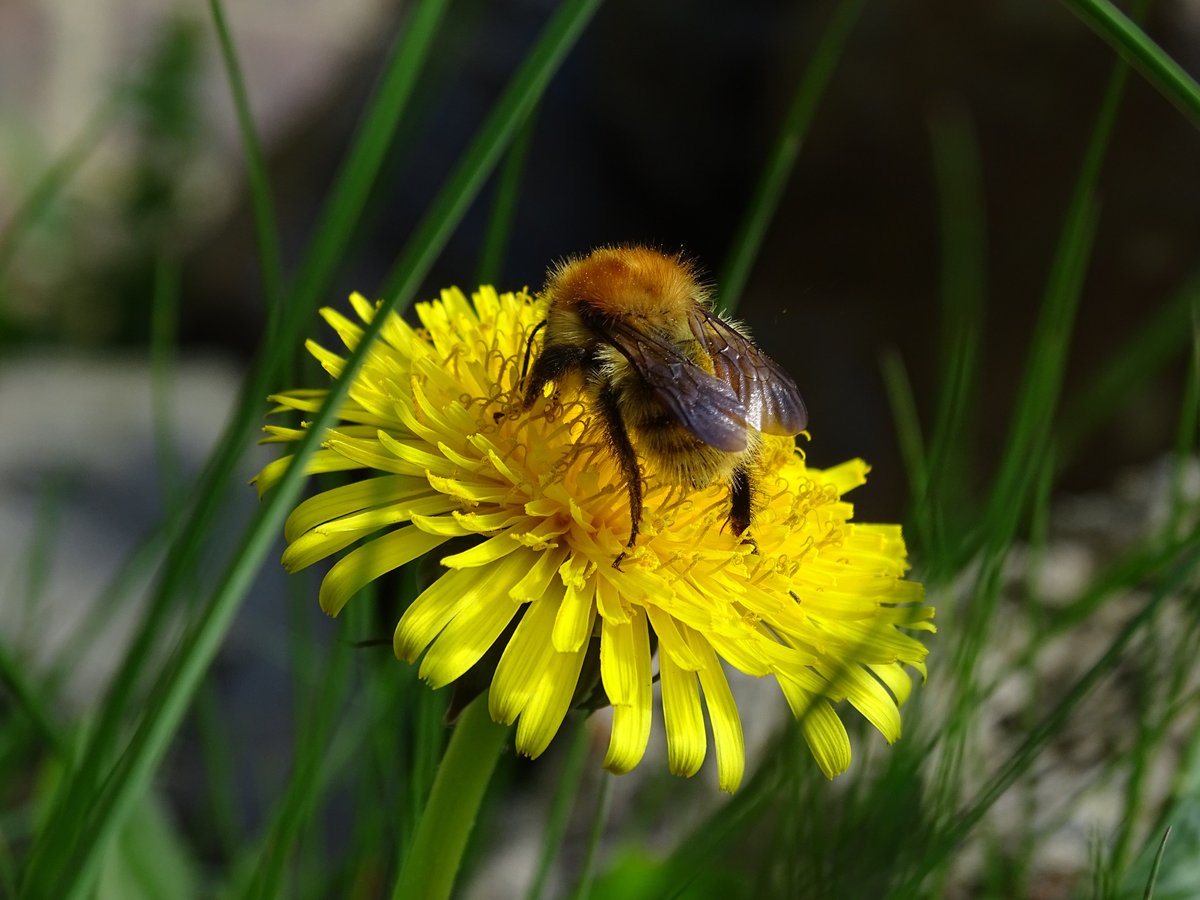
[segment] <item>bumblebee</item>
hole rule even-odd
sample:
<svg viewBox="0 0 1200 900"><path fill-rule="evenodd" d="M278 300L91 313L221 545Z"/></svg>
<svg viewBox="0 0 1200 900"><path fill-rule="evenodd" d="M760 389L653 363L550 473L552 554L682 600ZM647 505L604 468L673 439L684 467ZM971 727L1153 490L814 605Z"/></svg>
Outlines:
<svg viewBox="0 0 1200 900"><path fill-rule="evenodd" d="M530 371L533 334L526 351L523 406L526 411L542 398L546 384L581 377L585 404L602 422L613 453L627 481L631 521L627 550L635 546L642 514L642 476L637 454L652 462L664 481L697 489L724 480L730 487L729 525L739 537L752 523L751 469L761 447L761 433L791 436L805 430L808 415L794 380L759 348L740 327L713 312L709 294L689 260L638 245L599 248L585 257L568 260L550 271L543 295L548 304L547 318L533 330L545 329L543 345Z"/></svg>

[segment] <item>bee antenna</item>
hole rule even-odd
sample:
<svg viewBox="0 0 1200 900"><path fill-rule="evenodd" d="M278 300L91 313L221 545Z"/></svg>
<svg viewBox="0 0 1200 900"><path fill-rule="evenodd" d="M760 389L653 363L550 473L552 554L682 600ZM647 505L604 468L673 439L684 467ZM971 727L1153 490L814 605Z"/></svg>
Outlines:
<svg viewBox="0 0 1200 900"><path fill-rule="evenodd" d="M526 345L522 367L520 381L524 383L528 368L534 339L536 335L541 329L547 325L548 320L544 319L536 325L530 333Z"/></svg>

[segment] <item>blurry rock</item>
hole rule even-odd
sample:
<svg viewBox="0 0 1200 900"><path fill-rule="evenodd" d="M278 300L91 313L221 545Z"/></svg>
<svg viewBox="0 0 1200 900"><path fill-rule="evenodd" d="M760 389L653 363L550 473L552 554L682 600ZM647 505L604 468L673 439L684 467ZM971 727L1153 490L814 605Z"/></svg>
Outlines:
<svg viewBox="0 0 1200 900"><path fill-rule="evenodd" d="M146 310L137 300L146 267L157 256L184 256L239 204L245 181L245 163L228 84L207 4L104 0L93 2L12 0L0 5L0 237L50 166L69 160L60 189L49 194L35 216L22 222L9 267L0 253L0 321L7 317L18 330L94 344L143 338ZM271 1L224 4L245 79L259 140L268 154L318 108L330 102L348 73L398 18L396 5L382 0L353 0L337 3Z"/></svg>
<svg viewBox="0 0 1200 900"><path fill-rule="evenodd" d="M225 422L238 388L239 374L229 364L213 359L186 360L174 367L164 395L170 421L154 422L153 380L147 362L133 358L33 355L0 363L0 579L4 594L0 636L13 655L37 675L53 662L69 663L61 697L76 711L94 702L120 659L142 603L156 556L151 556L130 583L97 610L102 592L134 552L165 520L164 490L185 490L210 451ZM248 489L223 516L231 523L243 518L256 502ZM61 659L68 644L80 653L69 660ZM95 623L95 630L79 634L85 622ZM171 647L170 635L164 634L164 651Z"/></svg>

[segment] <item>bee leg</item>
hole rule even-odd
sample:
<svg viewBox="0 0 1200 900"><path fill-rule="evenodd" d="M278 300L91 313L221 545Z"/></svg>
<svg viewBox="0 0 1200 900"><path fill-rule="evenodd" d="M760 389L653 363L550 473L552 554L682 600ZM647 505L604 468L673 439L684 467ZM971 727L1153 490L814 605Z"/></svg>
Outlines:
<svg viewBox="0 0 1200 900"><path fill-rule="evenodd" d="M531 330L528 336L522 366L520 372L520 381L524 382L529 366L530 359L534 343L534 339L538 332L548 324L548 320L544 319Z"/></svg>
<svg viewBox="0 0 1200 900"><path fill-rule="evenodd" d="M748 468L744 465L740 465L733 472L730 484L731 504L729 523L735 536L741 537L751 523L752 505L752 488Z"/></svg>
<svg viewBox="0 0 1200 900"><path fill-rule="evenodd" d="M626 550L621 552L613 563L614 568L619 568L620 563L636 543L642 511L642 489L639 465L628 431L622 418L616 390L610 383L605 383L599 392L599 404L610 443L621 469L627 480L630 506L631 528Z"/></svg>
<svg viewBox="0 0 1200 900"><path fill-rule="evenodd" d="M523 408L527 410L539 399L546 383L556 380L569 372L584 369L588 352L583 348L559 344L544 347L534 364L524 391Z"/></svg>

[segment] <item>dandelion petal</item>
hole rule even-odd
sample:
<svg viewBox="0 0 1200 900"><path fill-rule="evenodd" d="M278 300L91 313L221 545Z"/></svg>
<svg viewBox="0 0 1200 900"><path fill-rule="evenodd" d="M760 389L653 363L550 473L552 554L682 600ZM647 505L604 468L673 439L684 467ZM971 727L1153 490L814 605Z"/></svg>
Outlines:
<svg viewBox="0 0 1200 900"><path fill-rule="evenodd" d="M706 640L698 636L690 642L693 651L704 663L697 673L699 678L712 729L717 760L719 787L729 793L735 792L742 780L745 764L744 736L735 701L718 657Z"/></svg>
<svg viewBox="0 0 1200 900"><path fill-rule="evenodd" d="M662 703L666 730L669 768L672 773L689 777L699 771L706 754L707 739L701 707L698 681L695 672L682 668L674 662L673 654L664 652L659 654L659 666L662 694Z"/></svg>
<svg viewBox="0 0 1200 900"><path fill-rule="evenodd" d="M558 596L551 594L531 603L503 653L495 673L489 695L489 711L494 721L511 725L523 711L540 674L545 668L554 649L548 638L561 602L561 588Z"/></svg>
<svg viewBox="0 0 1200 900"><path fill-rule="evenodd" d="M352 552L333 566L322 582L319 598L321 607L328 615L336 616L355 593L369 582L409 562L440 545L444 538L427 534L409 525L376 539Z"/></svg>
<svg viewBox="0 0 1200 900"><path fill-rule="evenodd" d="M618 774L628 772L642 759L648 742L651 725L652 677L648 633L645 614L637 609L626 623L603 622L600 655L602 681L614 708L612 731L604 767Z"/></svg>

